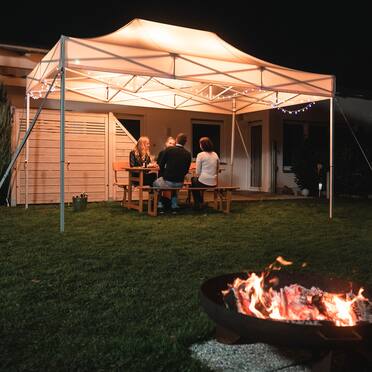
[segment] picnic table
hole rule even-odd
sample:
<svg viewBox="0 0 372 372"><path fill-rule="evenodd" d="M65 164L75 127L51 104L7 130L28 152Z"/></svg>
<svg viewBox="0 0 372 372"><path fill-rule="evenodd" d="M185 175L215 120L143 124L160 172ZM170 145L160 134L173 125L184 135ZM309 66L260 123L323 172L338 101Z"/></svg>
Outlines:
<svg viewBox="0 0 372 372"><path fill-rule="evenodd" d="M230 212L231 194L232 191L238 189L238 187L228 187L218 186L211 188L191 188L190 176L195 175L195 162L191 163L189 170L189 176L182 187L174 189L170 188L157 188L144 185L144 174L147 173L154 172L158 173L159 169L158 165L143 167L131 167L127 162L114 162L113 166L115 173L115 185L123 189L123 198L122 205L127 208L139 211L140 213L144 211L144 194L145 192L149 193L148 208L148 214L153 216L157 214L157 202L160 194L166 192L185 190L188 192L187 201L190 204L190 196L191 190L209 191L213 191L214 195L214 200L213 204L214 208L222 211L226 213ZM128 172L128 183L122 184L118 182L117 173L119 171L124 171ZM133 199L133 191L138 189L138 200Z"/></svg>

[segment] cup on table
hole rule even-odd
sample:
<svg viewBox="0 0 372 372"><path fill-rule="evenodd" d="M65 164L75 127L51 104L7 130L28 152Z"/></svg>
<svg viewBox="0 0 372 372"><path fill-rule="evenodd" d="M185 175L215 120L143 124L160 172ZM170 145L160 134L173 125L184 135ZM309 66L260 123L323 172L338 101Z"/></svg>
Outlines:
<svg viewBox="0 0 372 372"><path fill-rule="evenodd" d="M148 167L156 167L157 165L156 160L155 162L155 157L154 155L150 155L150 164L149 162Z"/></svg>

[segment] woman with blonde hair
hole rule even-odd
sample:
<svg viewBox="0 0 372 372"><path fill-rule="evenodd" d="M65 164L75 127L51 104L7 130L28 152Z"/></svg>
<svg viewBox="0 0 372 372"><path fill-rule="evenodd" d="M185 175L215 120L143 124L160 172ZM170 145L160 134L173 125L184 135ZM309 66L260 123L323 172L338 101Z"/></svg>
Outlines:
<svg viewBox="0 0 372 372"><path fill-rule="evenodd" d="M150 139L146 136L141 136L138 140L132 151L130 152L129 157L131 167L147 167L151 163L150 152ZM145 185L152 186L153 181L157 178L155 173L144 173L144 180L143 184ZM137 177L140 174L135 174L133 171L133 176Z"/></svg>

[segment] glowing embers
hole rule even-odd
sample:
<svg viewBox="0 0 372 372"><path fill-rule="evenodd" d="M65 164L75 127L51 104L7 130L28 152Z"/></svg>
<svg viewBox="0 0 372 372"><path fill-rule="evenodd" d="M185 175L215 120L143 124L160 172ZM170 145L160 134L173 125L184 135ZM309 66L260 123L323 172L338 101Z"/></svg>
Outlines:
<svg viewBox="0 0 372 372"><path fill-rule="evenodd" d="M351 290L347 293L330 293L316 287L307 288L298 284L293 284L279 288L279 279L271 275L273 270L280 270L281 266L292 264L278 256L277 261L272 264L260 275L251 272L247 279L236 278L233 283L228 285L228 289L222 291L225 304L228 308L232 308L243 314L263 319L269 319L285 321L315 322L325 321L332 322L337 326L353 326L360 322L372 322L371 305L368 299L363 296L363 288L359 289L357 295Z"/></svg>

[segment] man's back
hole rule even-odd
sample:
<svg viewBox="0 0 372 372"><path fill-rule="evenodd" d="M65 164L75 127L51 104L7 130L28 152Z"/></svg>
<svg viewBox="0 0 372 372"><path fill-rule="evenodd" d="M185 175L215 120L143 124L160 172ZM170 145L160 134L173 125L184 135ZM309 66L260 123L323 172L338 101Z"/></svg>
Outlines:
<svg viewBox="0 0 372 372"><path fill-rule="evenodd" d="M191 162L191 156L190 152L186 150L183 146L177 145L174 147L170 147L166 149L164 155L161 160L159 165L165 180L173 182L183 182L185 176L188 172Z"/></svg>

